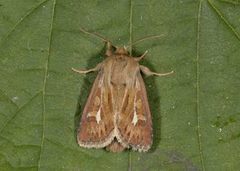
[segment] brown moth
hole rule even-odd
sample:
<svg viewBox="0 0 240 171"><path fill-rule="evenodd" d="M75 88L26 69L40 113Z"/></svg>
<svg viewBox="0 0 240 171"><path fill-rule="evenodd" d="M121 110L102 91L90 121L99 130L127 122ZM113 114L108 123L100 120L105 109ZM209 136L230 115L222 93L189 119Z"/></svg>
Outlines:
<svg viewBox="0 0 240 171"><path fill-rule="evenodd" d="M166 76L174 72L162 73L151 72L147 67L139 64L139 61L145 57L146 53L139 57L134 57L129 54L126 47L116 47L115 50L110 42L96 34L88 32L82 29L83 32L96 35L107 42L106 59L94 68L86 70L77 70L72 68L76 73L84 74L95 71L98 71L98 73L83 111L79 129L78 130L77 139L79 146L87 148L102 148L106 147L108 151L119 152L127 148L131 148L140 152L145 152L149 150L152 144L152 121L144 82L140 72L147 75Z"/></svg>

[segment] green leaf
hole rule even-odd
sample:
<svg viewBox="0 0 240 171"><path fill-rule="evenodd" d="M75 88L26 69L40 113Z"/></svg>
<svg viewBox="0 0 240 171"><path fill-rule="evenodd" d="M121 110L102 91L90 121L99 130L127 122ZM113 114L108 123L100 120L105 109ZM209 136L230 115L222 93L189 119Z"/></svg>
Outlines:
<svg viewBox="0 0 240 171"><path fill-rule="evenodd" d="M240 95L239 91L240 79L240 25L239 21L240 11L240 0L186 0L176 1L154 0L90 1L68 0L0 0L0 142L0 170L85 170L89 171L96 170L122 170L208 170L213 171L238 170L240 166ZM147 153L142 153L127 151L117 154L109 153L102 149L88 149L80 148L76 141L76 130L78 126L81 113L96 74L89 74L84 77L72 72L70 68L88 68L93 67L99 62L103 60L104 43L97 38L85 34L80 31L80 26L103 35L115 44L120 46L125 45L147 36L165 34L161 39L148 40L133 46L133 54L142 54L146 50L150 51L142 63L155 71L164 72L174 70L175 74L165 77L158 78L154 77L145 78L153 119L154 141L152 149Z"/></svg>

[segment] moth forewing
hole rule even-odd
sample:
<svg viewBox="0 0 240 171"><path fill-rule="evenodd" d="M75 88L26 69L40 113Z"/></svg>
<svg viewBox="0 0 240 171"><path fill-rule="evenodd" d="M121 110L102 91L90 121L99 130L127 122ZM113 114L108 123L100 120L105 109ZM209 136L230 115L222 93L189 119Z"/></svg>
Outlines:
<svg viewBox="0 0 240 171"><path fill-rule="evenodd" d="M121 110L122 111L120 114L119 118L118 127L122 141L125 143L129 144L134 150L143 151L149 151L147 150L151 147L152 141L152 124L151 115L148 103L145 86L139 71L136 75L135 80L134 88L129 90L124 100L124 104Z"/></svg>
<svg viewBox="0 0 240 171"><path fill-rule="evenodd" d="M103 81L102 83L103 76L100 72L95 80L89 96L86 104L84 108L80 124L78 131L78 144L83 147L92 148L102 148L111 143L114 137L112 132L113 132L114 127L112 114L108 113L104 113L103 103L102 99L104 98L103 89Z"/></svg>
<svg viewBox="0 0 240 171"><path fill-rule="evenodd" d="M138 64L139 61L144 57L146 53L138 58L130 56L126 48L118 47L114 52L109 42L106 51L107 58L93 69L85 70L85 71L73 69L76 72L83 74L94 71L100 71L94 83L86 104L84 108L78 132L78 144L83 147L90 148L102 148L107 147L107 149L113 152L118 152L123 151L124 148L130 148L140 151L147 151L150 149L152 142L152 121L145 86L140 71L148 75L156 75L161 76L169 74L173 72L163 74L152 72L148 68Z"/></svg>

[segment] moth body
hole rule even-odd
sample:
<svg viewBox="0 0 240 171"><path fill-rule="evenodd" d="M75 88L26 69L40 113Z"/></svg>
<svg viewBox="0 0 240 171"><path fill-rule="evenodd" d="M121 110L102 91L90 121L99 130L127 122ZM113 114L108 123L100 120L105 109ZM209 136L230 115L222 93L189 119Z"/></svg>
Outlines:
<svg viewBox="0 0 240 171"><path fill-rule="evenodd" d="M98 71L98 73L83 111L77 138L79 146L90 148L104 148L104 147L113 152L118 152L122 151L126 148L130 148L142 152L148 151L152 144L152 121L145 86L140 71L147 75L156 75L161 76L170 74L173 72L161 74L153 72L138 63L145 55L145 54L138 58L130 56L126 48L122 47L118 48L114 51L110 43L108 43L108 47L106 51L106 59L95 67L95 68L83 71L72 69L79 73L87 73L93 71Z"/></svg>

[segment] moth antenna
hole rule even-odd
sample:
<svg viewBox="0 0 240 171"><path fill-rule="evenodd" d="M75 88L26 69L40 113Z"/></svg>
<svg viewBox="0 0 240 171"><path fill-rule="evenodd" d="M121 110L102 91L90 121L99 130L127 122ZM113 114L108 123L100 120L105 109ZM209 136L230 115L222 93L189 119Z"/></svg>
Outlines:
<svg viewBox="0 0 240 171"><path fill-rule="evenodd" d="M103 41L106 42L109 42L112 46L112 42L101 35L95 32L90 32L85 29L80 27L80 31L81 31L86 34L88 34L99 38Z"/></svg>
<svg viewBox="0 0 240 171"><path fill-rule="evenodd" d="M166 35L164 34L160 34L162 35L154 35L145 37L138 40L137 40L126 47L128 48L132 47L132 46L137 44L141 42L149 39L161 38Z"/></svg>

